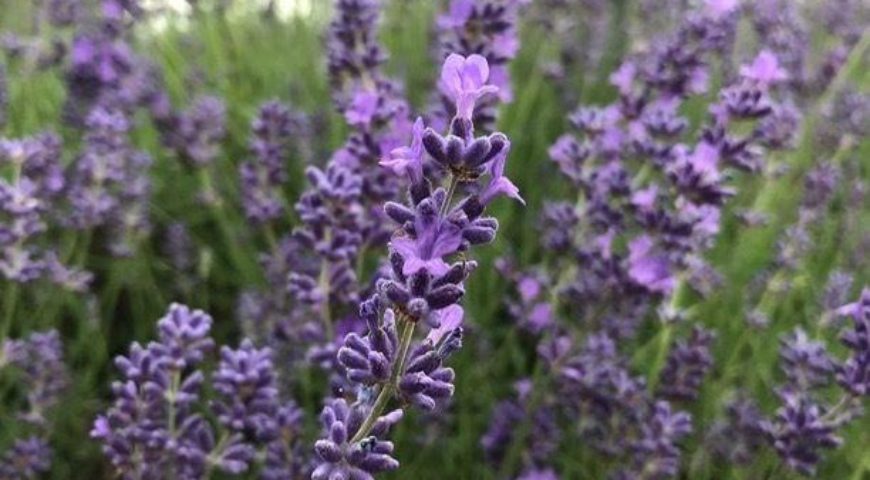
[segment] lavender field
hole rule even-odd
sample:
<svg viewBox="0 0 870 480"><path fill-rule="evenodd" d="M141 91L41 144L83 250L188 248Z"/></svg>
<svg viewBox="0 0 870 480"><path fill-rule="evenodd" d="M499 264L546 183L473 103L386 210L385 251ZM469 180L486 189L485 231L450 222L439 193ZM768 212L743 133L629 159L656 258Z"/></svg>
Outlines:
<svg viewBox="0 0 870 480"><path fill-rule="evenodd" d="M870 479L870 328L870 4L865 0L0 0L0 480L46 479L581 480Z"/></svg>

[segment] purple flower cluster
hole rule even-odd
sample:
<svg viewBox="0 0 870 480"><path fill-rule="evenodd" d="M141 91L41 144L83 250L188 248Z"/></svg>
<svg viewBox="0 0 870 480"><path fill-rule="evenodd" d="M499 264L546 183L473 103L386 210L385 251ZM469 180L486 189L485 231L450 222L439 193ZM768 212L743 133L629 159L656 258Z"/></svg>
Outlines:
<svg viewBox="0 0 870 480"><path fill-rule="evenodd" d="M247 292L240 303L239 314L243 323L275 334L266 336L276 349L301 351L309 347L309 358L330 369L336 366L333 360L342 335L360 326L354 307L367 287L358 283L357 271L364 262L364 250L381 248L389 239L391 228L381 205L398 198L399 178L377 165L381 159L408 140L412 129L408 116L409 108L396 84L379 70L386 57L376 38L379 13L378 2L371 0L337 0L327 36L329 71L336 106L352 129L344 145L335 152L324 167L309 166L306 170L308 186L294 206L301 222L291 234L277 240L263 261L269 286L266 290ZM252 151L262 162L257 168L244 163L241 173L247 213L272 218L283 208L276 193L284 175L279 155L282 132L293 127L289 112L277 112L272 105L255 122Z"/></svg>
<svg viewBox="0 0 870 480"><path fill-rule="evenodd" d="M221 142L225 136L226 110L223 100L212 96L201 96L194 99L191 105L177 116L172 134L169 143L178 153L181 158L197 168L203 168L215 162L221 153Z"/></svg>
<svg viewBox="0 0 870 480"><path fill-rule="evenodd" d="M65 221L72 229L83 230L105 227L112 232L111 252L119 256L127 256L133 253L137 240L150 230L149 205L151 190L150 178L147 174L151 165L151 158L146 153L134 150L129 137L131 126L128 116L121 110L97 107L87 117L84 149L70 171L68 189L66 193L69 203L69 214Z"/></svg>
<svg viewBox="0 0 870 480"><path fill-rule="evenodd" d="M67 180L61 164L61 142L59 137L52 133L44 133L36 136L12 140L0 139L0 163L9 166L13 173L11 180L0 179L0 218L3 222L0 228L0 275L15 282L26 283L42 277L71 290L85 290L90 280L90 274L62 263L52 246L43 245L46 231L57 222L54 209L62 206Z"/></svg>
<svg viewBox="0 0 870 480"><path fill-rule="evenodd" d="M759 424L765 438L789 467L799 472L810 475L815 473L816 467L822 458L821 450L835 448L841 445L842 439L836 435L840 428L860 415L862 399L870 392L870 304L870 289L865 288L857 302L839 308L837 314L853 317L853 327L844 329L840 339L850 352L845 361L839 362L828 355L825 343L809 340L805 332L799 329L791 336L784 339L781 354L782 365L788 382L777 391L782 404L773 418L761 420ZM835 377L843 392L835 403L827 402L824 388Z"/></svg>
<svg viewBox="0 0 870 480"><path fill-rule="evenodd" d="M48 442L52 410L60 403L63 394L69 384L69 375L63 357L63 347L58 332L54 330L43 332L35 332L23 339L15 340L5 339L0 345L0 372L8 367L17 371L20 385L18 389L24 397L23 408L17 412L5 412L9 415L4 422L4 427L10 431L21 435L0 456L0 478L34 478L48 471L51 465L52 452ZM24 437L22 427L34 430L32 435ZM13 418L20 420L23 425L17 426Z"/></svg>
<svg viewBox="0 0 870 480"><path fill-rule="evenodd" d="M677 342L670 352L660 376L658 394L667 399L688 401L695 400L707 374L713 366L713 358L710 350L714 337L713 333L700 327L695 327L688 338Z"/></svg>
<svg viewBox="0 0 870 480"><path fill-rule="evenodd" d="M837 382L852 395L857 397L870 395L870 288L865 287L858 301L841 308L841 312L852 315L854 323L853 327L842 334L841 341L850 351L850 356L837 370Z"/></svg>
<svg viewBox="0 0 870 480"><path fill-rule="evenodd" d="M494 460L505 471L542 468L552 459L523 455L518 451L529 442L534 429L547 423L528 414L545 408L569 419L601 454L622 459L625 466L613 472L614 478L670 478L680 473L680 442L693 430L690 414L675 409L670 402L693 402L713 364L711 348L714 333L699 327L667 350L659 346L652 387L643 376L634 375L622 346L638 334L638 327L655 311L667 322L685 317L683 302L690 287L705 295L717 281L717 275L702 257L719 232L722 207L735 192L728 183L736 171L758 172L765 149L786 145L781 134L763 122L779 108L773 91L788 77L773 54L765 51L740 69L739 76L719 93L697 138L688 139L689 121L680 114L683 103L706 92L712 56L731 50L737 18L734 2L709 2L702 8L687 14L671 36L655 40L648 50L625 61L609 78L620 98L606 107L581 107L568 118L581 135L562 135L550 150L551 157L576 190L578 201L548 203L541 218L543 243L563 264L541 266L555 285L539 286L546 276L516 278L522 305L508 305L514 315L534 306L549 326L532 332L540 335L537 354L546 367L531 380L532 401L518 409L496 409L485 443L488 451L502 451ZM563 306L587 333L585 341L559 318ZM804 355L801 345L794 353L795 363L801 363ZM541 289L548 291L549 299L538 297ZM671 343L667 333L662 333L666 347Z"/></svg>
<svg viewBox="0 0 870 480"><path fill-rule="evenodd" d="M500 265L500 271L507 276L514 283L518 296L515 300L508 300L508 309L511 316L519 328L532 334L537 335L543 333L552 327L555 321L555 315L548 290L551 280L545 271L519 272L512 271L512 267L508 265Z"/></svg>
<svg viewBox="0 0 870 480"><path fill-rule="evenodd" d="M453 101L466 115L453 117L449 134L443 135L417 121L411 146L394 149L380 164L409 183L408 203L386 202L383 212L400 226L389 243L389 275L378 280L375 294L360 305L360 317L366 322L367 332L363 335L349 333L336 355L349 383L348 392L357 395L352 404L342 398L329 401L323 412L324 437L315 444L320 463L312 475L315 480L341 478L369 478L376 473L397 468L400 464L392 457L393 445L384 438L389 428L402 417L402 409L383 414L391 400L430 411L454 394L454 371L444 365L450 355L461 347L463 310L459 303L464 293L463 283L477 264L466 259L471 246L493 241L498 225L494 218L484 216L486 205L496 196L505 195L520 199L515 186L503 175L510 143L501 132L477 137L470 117L478 92L494 88L487 85L488 67L484 57L451 55L444 63L441 77L448 82ZM431 176L423 168L427 155L443 172L436 177ZM414 333L418 325L428 325L429 332L422 342L414 342ZM447 188L433 186L433 178L449 177ZM453 257L462 254L462 261L451 262ZM488 177L488 184L482 185L481 177Z"/></svg>
<svg viewBox="0 0 870 480"><path fill-rule="evenodd" d="M479 55L485 59L489 68L489 82L495 89L477 93L489 95L473 103L463 102L454 104L455 92L450 91L452 83L443 78L437 83L441 96L433 113L433 121L446 124L452 114L473 118L476 128L486 132L493 131L497 102L511 102L512 92L508 64L516 55L519 48L519 42L516 29L519 10L522 5L521 0L452 0L446 12L437 18L437 27L440 59L444 61L451 53L464 56ZM466 110L474 105L473 116Z"/></svg>
<svg viewBox="0 0 870 480"><path fill-rule="evenodd" d="M625 62L609 79L619 92L619 101L605 107L581 107L568 118L583 136L568 134L558 139L549 152L561 171L577 189L579 201L575 204L551 203L544 213L545 241L560 251L572 251L583 273L573 282L562 284L560 294L583 310L594 311L607 301L608 308L599 322L619 337L630 333L658 298L672 296L681 278L698 287L715 281L700 256L719 231L721 205L734 193L723 170L727 166L756 171L760 145L756 134L744 138L730 131L730 124L739 121L756 122L770 113L768 89L776 80L776 64L747 65L739 82L722 91L720 102L711 107L711 117L700 138L693 143L680 143L688 124L678 108L687 99L705 91L708 77L707 57L725 47L735 20L731 13L705 10L690 14L672 37L660 42L646 54Z"/></svg>
<svg viewBox="0 0 870 480"><path fill-rule="evenodd" d="M377 27L380 14L378 0L335 0L335 16L329 27L327 41L330 77L337 107L352 130L344 145L332 155L329 163L348 170L361 179L362 234L365 243L375 246L383 245L389 237L380 208L384 201L395 199L400 188L396 178L377 166L378 162L392 150L406 143L411 133L410 108L403 96L400 85L383 74L381 67L386 60L386 54L377 42Z"/></svg>
<svg viewBox="0 0 870 480"><path fill-rule="evenodd" d="M250 341L243 341L239 349L222 348L220 362L210 381L216 397L209 405L218 423L213 426L201 412L205 397L206 377L200 368L215 345L210 335L212 319L204 312L174 303L158 324L159 340L144 346L134 343L127 357L119 356L115 361L125 380L113 383L114 405L96 420L91 435L103 444L103 450L122 478L204 478L215 469L232 475L250 471L258 451L263 451L266 458L264 472L298 471L301 459L285 454L294 450L295 433L301 419L292 403L282 406L279 399L270 349L256 349Z"/></svg>
<svg viewBox="0 0 870 480"><path fill-rule="evenodd" d="M81 22L70 47L69 62L66 73L66 81L69 92L65 112L69 121L79 126L95 107L100 105L129 112L136 107L143 107L152 110L155 114L165 107L168 101L162 89L154 67L148 60L135 54L128 41L131 23L126 13L139 12L134 2L123 0L101 0L96 18Z"/></svg>
<svg viewBox="0 0 870 480"><path fill-rule="evenodd" d="M239 167L241 189L246 217L255 223L267 223L279 219L285 212L282 189L287 180L286 162L292 137L301 133L303 119L278 101L270 101L261 106L257 116L251 123L251 137L249 143L249 150L252 158L242 163Z"/></svg>

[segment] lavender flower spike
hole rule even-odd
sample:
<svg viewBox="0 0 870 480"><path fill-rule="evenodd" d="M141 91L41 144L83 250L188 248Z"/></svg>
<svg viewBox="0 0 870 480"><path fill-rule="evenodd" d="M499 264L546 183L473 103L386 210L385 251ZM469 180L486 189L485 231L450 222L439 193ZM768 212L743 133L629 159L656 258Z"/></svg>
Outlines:
<svg viewBox="0 0 870 480"><path fill-rule="evenodd" d="M517 190L503 175L510 142L501 132L475 138L471 114L479 97L495 89L485 86L489 68L485 58L473 55L467 58L452 54L444 63L442 77L456 104L458 113L451 122L451 131L446 137L416 121L411 147L395 149L380 164L410 181L408 204L387 201L382 211L400 226L390 241L389 270L376 284L376 293L360 305L359 316L366 322L367 334L348 333L337 355L338 362L348 382L357 390L357 400L350 404L343 398L329 400L321 416L325 435L314 446L320 462L311 476L315 480L369 480L376 473L397 468L399 464L392 456L393 444L383 439L390 426L402 417L402 409L383 414L392 400L429 411L454 394L454 370L444 365L446 360L461 347L463 310L459 303L464 294L463 284L477 263L465 259L451 263L453 255L462 252L465 256L472 246L493 241L498 227L496 219L484 216L487 204L499 193L519 198ZM460 191L458 183L470 184L469 192L482 192L480 177L489 174L489 187L485 193L472 193L459 200L452 198ZM417 325L427 325L430 331L424 341L414 342ZM425 154L431 156L440 172L422 169ZM450 176L450 188L432 188L444 173Z"/></svg>
<svg viewBox="0 0 870 480"><path fill-rule="evenodd" d="M372 435L355 444L349 442L362 425L363 419L362 411L349 405L342 399L336 399L325 407L321 415L321 420L328 438L318 440L315 445L315 451L322 462L312 473L312 480L335 480L339 479L358 480L374 479L373 474L398 468L399 464L392 456L393 446L391 442L379 440L377 436L385 434L391 425L401 419L403 410L396 410L378 419L371 431Z"/></svg>
<svg viewBox="0 0 870 480"><path fill-rule="evenodd" d="M839 369L837 373L837 380L841 386L855 396L870 396L870 288L865 287L858 302L842 307L839 311L850 313L854 321L854 325L852 329L846 331L841 337L841 342L853 352L848 359Z"/></svg>

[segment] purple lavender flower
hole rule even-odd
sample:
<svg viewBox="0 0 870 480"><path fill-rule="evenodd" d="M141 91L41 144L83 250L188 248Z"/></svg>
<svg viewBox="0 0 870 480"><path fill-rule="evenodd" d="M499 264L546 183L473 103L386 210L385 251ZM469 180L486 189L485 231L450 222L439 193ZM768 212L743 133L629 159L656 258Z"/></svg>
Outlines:
<svg viewBox="0 0 870 480"><path fill-rule="evenodd" d="M512 97L508 64L515 56L519 48L516 26L520 2L495 0L474 1L470 0L451 0L448 11L437 19L437 26L441 61L454 54L470 58L479 56L486 60L488 66L485 72L469 65L467 80L473 81L458 89L457 77L454 69L443 73L438 86L443 96L432 112L433 121L446 123L451 114L455 112L461 117L471 119L473 114L475 125L483 131L491 131L495 118L494 101L510 102ZM466 99L469 95L498 94L498 98L493 97L477 103L475 109L469 111L467 102L456 102L459 91L465 91ZM488 77L491 83L490 87L483 87ZM482 87L488 91L478 91ZM456 67L462 66L457 62Z"/></svg>
<svg viewBox="0 0 870 480"><path fill-rule="evenodd" d="M516 397L497 403L492 411L488 428L481 438L480 443L489 462L496 463L502 462L509 453L512 443L517 440L517 433L524 423L529 426L528 439L528 453L535 464L546 463L556 451L560 437L557 421L557 413L552 404L546 402L534 405L531 402L531 381L527 379L517 381L514 385Z"/></svg>
<svg viewBox="0 0 870 480"><path fill-rule="evenodd" d="M502 460L513 439L514 430L524 417L525 413L522 406L513 400L503 400L495 405L490 415L490 419L488 429L481 438L481 445L488 459L493 462Z"/></svg>
<svg viewBox="0 0 870 480"><path fill-rule="evenodd" d="M81 0L50 0L45 7L49 22L56 27L63 27L73 25L80 19L81 11L83 6Z"/></svg>
<svg viewBox="0 0 870 480"><path fill-rule="evenodd" d="M423 183L423 160L424 156L423 143L424 124L422 118L418 117L414 124L412 132L411 145L407 147L399 147L391 151L389 157L380 161L381 166L389 168L395 175L407 175L414 186Z"/></svg>
<svg viewBox="0 0 870 480"><path fill-rule="evenodd" d="M854 277L850 273L839 270L834 270L828 277L824 292L822 299L822 306L825 312L832 312L838 308L846 304L849 295L854 281Z"/></svg>
<svg viewBox="0 0 870 480"><path fill-rule="evenodd" d="M784 390L779 393L784 405L777 410L775 418L770 421L766 420L761 423L761 427L769 441L788 466L802 473L812 475L815 471L816 464L820 461L820 450L834 448L842 444L842 439L835 435L835 426L823 419L823 410L804 394Z"/></svg>
<svg viewBox="0 0 870 480"><path fill-rule="evenodd" d="M12 140L0 139L0 161L7 162L20 169L21 176L26 177L37 185L37 190L44 201L55 200L60 194L65 186L66 181L62 165L62 141L56 133L50 132L45 132L34 136Z"/></svg>
<svg viewBox="0 0 870 480"><path fill-rule="evenodd" d="M553 325L555 318L553 307L549 302L547 287L549 280L542 272L532 272L516 275L514 280L519 297L515 300L509 301L508 306L509 312L513 316L519 327L534 334L540 334Z"/></svg>
<svg viewBox="0 0 870 480"><path fill-rule="evenodd" d="M695 327L686 341L679 341L672 349L668 356L665 366L660 375L659 393L666 398L673 400L695 400L705 376L713 366L713 360L710 350L714 337L713 333L700 327Z"/></svg>
<svg viewBox="0 0 870 480"><path fill-rule="evenodd" d="M289 143L291 136L300 133L300 122L287 107L277 101L270 101L261 106L258 116L252 121L249 148L253 159L243 162L239 168L244 207L246 215L250 220L260 223L276 220L283 214L284 206L281 189L287 179L287 173L285 165Z"/></svg>
<svg viewBox="0 0 870 480"><path fill-rule="evenodd" d="M277 427L274 418L278 406L274 367L271 360L271 353L268 348L256 349L249 340L245 340L236 351L225 346L221 350L221 360L217 370L213 376L213 386L222 398L213 404L219 422L229 430L235 432L245 433L259 440L271 440L277 436Z"/></svg>
<svg viewBox="0 0 870 480"><path fill-rule="evenodd" d="M345 337L344 344L338 351L337 356L338 361L344 366L348 379L354 382L369 385L387 382L390 378L394 365L399 340L397 334L394 313L389 310L384 313L381 321L377 296L361 303L360 316L367 323L369 334L365 339L354 333L350 333Z"/></svg>
<svg viewBox="0 0 870 480"><path fill-rule="evenodd" d="M266 445L266 452L261 475L264 480L277 480L289 478L300 478L308 476L308 466L305 461L306 457L302 440L304 411L291 401L279 407L274 417L277 428L277 437Z"/></svg>
<svg viewBox="0 0 870 480"><path fill-rule="evenodd" d="M12 445L0 458L0 478L13 480L37 478L45 474L50 470L52 453L46 441L38 437L29 437L25 439L18 439Z"/></svg>
<svg viewBox="0 0 870 480"><path fill-rule="evenodd" d="M120 204L119 192L123 187L125 168L132 154L127 136L131 125L123 111L97 108L87 118L88 131L85 138L85 148L70 174L68 194L71 211L67 221L69 225L77 229L88 229L106 224Z"/></svg>
<svg viewBox="0 0 870 480"><path fill-rule="evenodd" d="M359 178L361 190L360 201L360 226L359 230L366 245L384 245L391 235L384 222L381 206L385 201L397 199L400 180L377 166L390 152L409 141L413 128L409 116L410 108L403 97L401 86L384 75L380 68L387 56L376 40L380 3L373 0L335 0L335 16L329 27L327 37L330 80L333 88L334 102L353 129L345 143L330 159L329 168L336 166Z"/></svg>
<svg viewBox="0 0 870 480"><path fill-rule="evenodd" d="M199 399L204 376L196 367L204 360L204 356L214 345L208 336L212 321L204 312L173 303L166 316L158 322L159 340L143 347L134 342L127 357L119 356L115 361L125 380L113 383L114 404L107 412L96 419L91 436L103 443L103 450L118 472L124 477L145 476L161 476L164 472L174 471L184 475L196 476L206 469L206 457L220 458L238 442L233 438L226 450L217 453L209 450L214 447L214 435L211 429L191 408ZM239 469L218 459L217 464L231 470Z"/></svg>
<svg viewBox="0 0 870 480"><path fill-rule="evenodd" d="M352 442L352 438L360 428L364 419L365 411L360 406L347 404L343 399L337 399L325 406L320 418L327 437L316 442L315 451L322 462L312 473L312 480L330 480L338 478L372 479L372 474L397 469L400 464L392 457L393 445L390 441L379 440L378 436L386 434L391 426L401 419L403 410L395 410L377 419L370 431L371 435L364 438L357 442Z"/></svg>
<svg viewBox="0 0 870 480"><path fill-rule="evenodd" d="M336 0L335 5L335 17L329 26L327 44L329 51L329 66L330 80L336 91L352 91L356 87L350 86L360 83L386 60L385 54L376 41L376 29L379 13L379 6L377 0Z"/></svg>
<svg viewBox="0 0 870 480"><path fill-rule="evenodd" d="M55 219L51 214L53 207L58 207L62 199L60 195L66 183L61 165L61 146L59 137L51 133L44 133L37 136L15 140L0 139L0 161L9 165L15 173L12 184L0 178L0 218L4 222L0 229L0 274L16 282L25 283L41 278L46 278L59 285L72 290L85 290L90 279L89 273L63 265L51 247L42 246L40 235L48 230Z"/></svg>
<svg viewBox="0 0 870 480"><path fill-rule="evenodd" d="M632 444L631 448L633 452L632 465L616 474L616 478L625 479L636 478L645 476L649 478L668 478L677 475L679 468L679 460L680 452L676 443L692 431L691 415L679 411L675 412L671 410L670 404L664 401L657 401L654 406L652 411L642 425L640 438Z"/></svg>
<svg viewBox="0 0 870 480"><path fill-rule="evenodd" d="M656 253L653 241L649 236L643 235L631 241L629 248L628 267L627 271L630 279L640 287L655 293L667 294L671 292L676 282L671 271L670 263L665 255Z"/></svg>
<svg viewBox="0 0 870 480"><path fill-rule="evenodd" d="M843 333L840 341L851 351L851 355L842 366L838 367L837 378L839 384L853 395L864 396L870 394L870 288L865 288L862 292L860 299L856 302L841 308L839 312L852 314L854 324L853 328Z"/></svg>
<svg viewBox="0 0 870 480"><path fill-rule="evenodd" d="M21 374L21 382L26 393L28 410L21 415L22 419L30 423L44 426L47 421L45 416L60 400L61 395L69 383L69 375L63 357L63 350L59 333L54 330L44 332L36 332L21 340L7 340L3 346L1 357L5 357L5 361L19 370Z"/></svg>
<svg viewBox="0 0 870 480"><path fill-rule="evenodd" d="M807 47L810 43L809 38L809 31L806 20L793 3L776 0L765 0L754 4L751 13L751 19L754 27L759 36L759 43L765 46L772 55L776 55L792 85L799 88L806 82L806 64L808 53Z"/></svg>
<svg viewBox="0 0 870 480"><path fill-rule="evenodd" d="M449 327L448 332L443 328L439 330L433 330L436 334L432 335L414 349L409 355L405 369L398 381L399 396L406 402L428 411L434 410L438 401L443 401L452 397L455 388L453 384L455 373L452 368L442 366L450 355L461 348L462 328L457 325L462 317L462 309L458 307L458 322L454 316L449 322L441 319L441 327Z"/></svg>
<svg viewBox="0 0 870 480"><path fill-rule="evenodd" d="M483 96L498 93L498 87L491 85L487 85L489 78L489 66L485 58L476 54L466 57L456 54L451 54L444 62L439 85L441 89L451 100L456 106L457 111L456 116L470 121L474 106Z"/></svg>
<svg viewBox="0 0 870 480"><path fill-rule="evenodd" d="M580 222L575 206L567 202L562 202L558 201L545 203L541 215L542 245L556 252L564 252L569 250L573 245L573 230Z"/></svg>
<svg viewBox="0 0 870 480"><path fill-rule="evenodd" d="M706 440L710 442L713 452L718 456L738 465L744 465L749 463L758 455L759 449L765 440L760 424L763 418L760 410L753 400L739 396L728 402L726 409L726 418L715 423Z"/></svg>
<svg viewBox="0 0 870 480"><path fill-rule="evenodd" d="M752 82L760 88L765 89L788 79L788 74L784 69L780 67L777 57L772 53L766 50L762 50L750 65L745 65L740 68L739 73L742 77Z"/></svg>
<svg viewBox="0 0 870 480"><path fill-rule="evenodd" d="M35 252L32 246L28 245L25 241L47 229L42 217L43 204L40 198L36 196L36 186L29 179L20 179L16 184L8 184L5 179L0 179L0 212L5 223L0 229L0 244L2 256L0 260L0 270L6 278L22 283L28 282L41 275L43 267L42 262L33 257Z"/></svg>
<svg viewBox="0 0 870 480"><path fill-rule="evenodd" d="M195 99L191 105L178 118L176 129L170 143L184 160L188 161L195 167L200 168L213 163L220 154L221 143L225 135L226 113L226 107L221 99L211 96L202 96Z"/></svg>
<svg viewBox="0 0 870 480"><path fill-rule="evenodd" d="M501 133L475 138L473 120L457 115L451 123L451 133L446 138L418 122L411 146L400 150L382 164L398 176L407 176L410 181L408 204L385 202L383 212L400 226L390 241L389 273L378 281L375 295L361 304L359 315L369 329L363 336L356 333L347 334L337 356L339 364L357 395L357 401L349 405L343 398L330 400L322 413L325 436L314 445L320 461L313 474L314 479L356 478L369 479L373 473L398 468L398 462L391 456L393 445L383 439L387 429L401 417L402 410L383 415L392 398L428 411L453 395L454 372L443 362L461 346L462 332L460 325L463 311L458 304L464 293L462 284L476 265L474 261L448 262L454 254L467 252L472 246L493 241L498 225L494 218L484 216L487 204L495 192L482 199L480 177L487 174L492 182L501 182L494 190L505 193L517 194L503 176L508 144L507 138ZM419 168L424 150L451 179L449 189L432 187L441 175ZM417 325L427 323L431 329L426 339L414 346L413 335ZM472 192L461 199L454 199L461 185ZM448 73L458 66L456 57L443 65ZM480 86L475 79L459 86L471 90ZM470 101L459 95L455 102ZM477 73L487 62L481 59ZM503 149L504 157L497 158Z"/></svg>
<svg viewBox="0 0 870 480"><path fill-rule="evenodd" d="M834 370L834 363L827 351L823 342L811 341L803 329L797 327L792 334L785 336L781 339L782 347L780 351L782 366L790 385L798 391L806 391L814 387L827 384Z"/></svg>
<svg viewBox="0 0 870 480"><path fill-rule="evenodd" d="M124 81L134 69L135 60L132 52L127 44L117 39L109 32L81 34L75 38L71 47L69 68L67 74L67 82L70 92L70 98L67 103L67 115L76 123L84 119L95 104L107 105L112 100L123 98L117 93L121 90Z"/></svg>
<svg viewBox="0 0 870 480"><path fill-rule="evenodd" d="M187 226L181 222L172 222L166 229L164 240L165 249L165 253L168 258L171 265L176 272L183 275L191 273L196 264L196 253L194 244Z"/></svg>
<svg viewBox="0 0 870 480"><path fill-rule="evenodd" d="M8 414L8 426L14 426L13 416L28 424L39 432L39 434L14 441L7 451L0 456L0 478L34 478L50 470L52 453L47 440L50 427L51 410L61 401L61 397L69 384L69 375L63 357L62 344L58 332L54 330L44 332L34 332L24 339L14 340L4 340L0 345L0 369L8 365L14 368L19 373L20 389L25 400L20 412L6 410Z"/></svg>

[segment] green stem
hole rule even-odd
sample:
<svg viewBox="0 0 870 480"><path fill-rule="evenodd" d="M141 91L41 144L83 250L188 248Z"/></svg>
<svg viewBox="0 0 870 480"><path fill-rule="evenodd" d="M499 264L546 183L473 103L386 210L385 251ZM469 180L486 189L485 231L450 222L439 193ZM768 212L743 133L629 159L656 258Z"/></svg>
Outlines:
<svg viewBox="0 0 870 480"><path fill-rule="evenodd" d="M398 390L398 381L403 371L415 328L416 322L403 316L398 317L401 327L400 342L397 359L392 373L389 382L383 385L368 415L356 433L350 441L351 444L359 442L369 434L375 423L386 408L393 393Z"/></svg>
<svg viewBox="0 0 870 480"><path fill-rule="evenodd" d="M524 407L525 415L520 424L516 429L516 433L510 443L509 448L499 472L499 478L507 478L511 477L511 473L515 471L520 462L523 451L527 449L527 445L526 441L531 429L531 416L543 399L545 390L545 383L548 379L546 374L546 370L543 366L543 362L538 362L532 376L532 396Z"/></svg>
<svg viewBox="0 0 870 480"><path fill-rule="evenodd" d="M330 340L334 338L334 329L332 319L330 300L331 281L330 280L330 263L328 259L322 259L318 280L318 287L323 295L321 306L321 315L327 335ZM331 229L327 229L324 233L324 243L329 244L332 238L332 233Z"/></svg>
<svg viewBox="0 0 870 480"><path fill-rule="evenodd" d="M659 373L663 368L673 340L675 325L671 319L665 318L662 329L659 335L659 340L652 366L648 376L648 384L650 391L654 391L659 379ZM680 278L677 283L672 294L670 301L665 308L665 316L674 315L681 311L686 302L686 298L690 289L689 285L684 278Z"/></svg>
<svg viewBox="0 0 870 480"><path fill-rule="evenodd" d="M667 356L669 352L674 332L674 327L673 323L665 323L659 337L659 341L656 355L648 377L648 383L650 391L655 391L659 378L659 374L665 364Z"/></svg>
<svg viewBox="0 0 870 480"><path fill-rule="evenodd" d="M448 211L453 197L457 188L458 183L458 179L456 175L451 175L448 187L446 198L443 205L441 207L440 216L444 216Z"/></svg>
<svg viewBox="0 0 870 480"><path fill-rule="evenodd" d="M393 393L394 389L392 383L388 383L383 386L373 405L371 410L361 426L350 442L352 444L360 441L369 434L375 423L385 409Z"/></svg>
<svg viewBox="0 0 870 480"><path fill-rule="evenodd" d="M0 326L0 342L6 339L10 331L15 312L18 296L18 284L13 281L8 284L4 297L3 308L4 312Z"/></svg>
<svg viewBox="0 0 870 480"><path fill-rule="evenodd" d="M210 452L206 460L206 470L203 478L211 478L211 474L223 451L229 439L229 433L225 431L222 434L214 450Z"/></svg>
<svg viewBox="0 0 870 480"><path fill-rule="evenodd" d="M198 176L204 196L207 199L211 206L210 210L217 225L227 245L230 257L234 267L242 276L246 283L250 283L253 279L251 277L249 267L249 263L240 251L235 236L234 229L228 223L228 219L223 210L224 203L214 186L211 170L204 168L198 170Z"/></svg>
<svg viewBox="0 0 870 480"><path fill-rule="evenodd" d="M843 409L849 405L852 401L854 397L851 392L846 392L840 399L835 406L830 409L827 413L820 418L820 422L827 422L835 419L836 415L842 412Z"/></svg>
<svg viewBox="0 0 870 480"><path fill-rule="evenodd" d="M180 388L181 374L179 370L174 370L171 379L170 387L166 394L166 398L168 405L168 425L170 438L174 440L176 433L176 411L177 395Z"/></svg>

